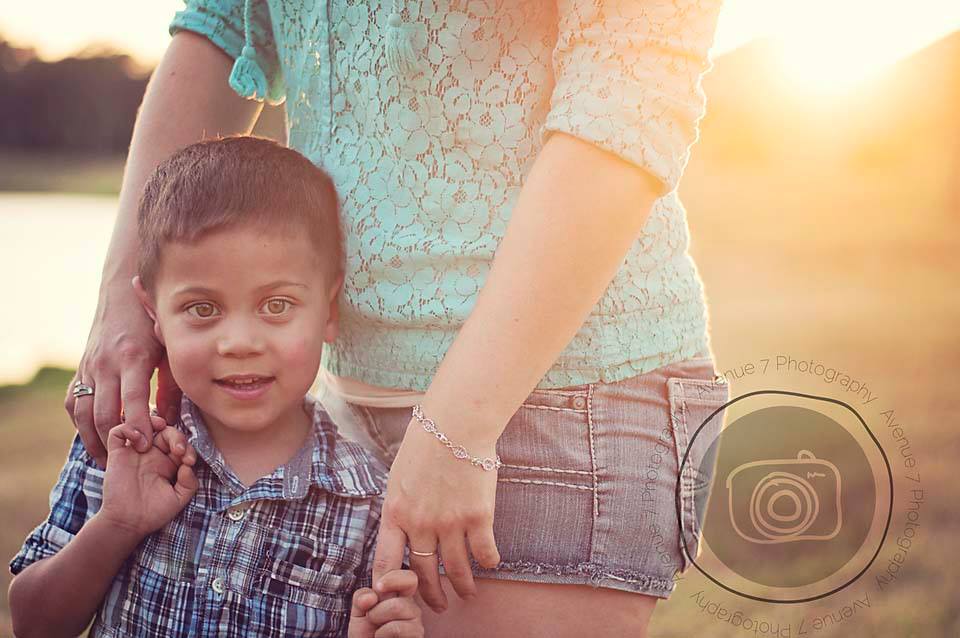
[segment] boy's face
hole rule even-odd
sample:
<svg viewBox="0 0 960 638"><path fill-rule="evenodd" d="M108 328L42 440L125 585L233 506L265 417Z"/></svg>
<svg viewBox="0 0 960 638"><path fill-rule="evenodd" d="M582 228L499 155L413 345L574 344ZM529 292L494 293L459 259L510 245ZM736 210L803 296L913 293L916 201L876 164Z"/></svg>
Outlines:
<svg viewBox="0 0 960 638"><path fill-rule="evenodd" d="M337 328L337 295L342 279L327 285L313 247L304 233L292 239L249 227L235 227L211 232L195 244L173 243L165 245L152 300L136 279L137 294L154 320L157 336L166 348L172 375L182 391L202 409L205 419L230 430L260 431L302 413L302 400L317 376L324 341L334 341Z"/></svg>

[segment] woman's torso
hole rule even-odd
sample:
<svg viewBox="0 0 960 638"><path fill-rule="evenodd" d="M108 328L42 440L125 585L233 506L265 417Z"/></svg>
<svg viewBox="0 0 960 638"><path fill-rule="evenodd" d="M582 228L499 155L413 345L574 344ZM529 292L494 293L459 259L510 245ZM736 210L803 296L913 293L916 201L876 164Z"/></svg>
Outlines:
<svg viewBox="0 0 960 638"><path fill-rule="evenodd" d="M347 259L339 338L325 350L323 364L331 373L380 387L425 390L444 353L474 306L526 176L543 143L543 128L554 86L551 58L557 39L557 5L552 2L406 2L403 16L413 29L414 71L394 73L387 62L390 3L352 3L341 1L302 3L269 1L270 19L285 87L289 144L331 173L340 194ZM657 200L644 227L599 303L537 387L559 387L597 381L616 381L701 352L708 344L700 278L688 253L688 231L683 207L675 191Z"/></svg>

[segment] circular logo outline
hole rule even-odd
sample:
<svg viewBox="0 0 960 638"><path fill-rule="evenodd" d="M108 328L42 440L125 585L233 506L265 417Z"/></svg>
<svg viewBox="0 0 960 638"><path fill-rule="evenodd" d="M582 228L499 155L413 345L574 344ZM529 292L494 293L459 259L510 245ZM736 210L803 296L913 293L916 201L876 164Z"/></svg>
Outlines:
<svg viewBox="0 0 960 638"><path fill-rule="evenodd" d="M895 493L893 475L889 460L882 446L863 418L852 406L838 399L785 390L757 390L736 397L713 411L700 425L690 438L679 467L675 493L676 512L682 550L696 569L716 585L733 594L755 601L782 604L798 604L822 599L841 591L859 579L873 564L881 551L886 539L892 518ZM890 494L887 516L882 536L874 554L862 569L846 582L831 590L819 595L796 599L776 599L753 595L739 591L721 582L705 570L690 553L683 532L681 493L682 476L695 440L702 430L717 414L737 402L756 395L784 395L828 402L844 407L856 417L880 452L886 469Z"/></svg>

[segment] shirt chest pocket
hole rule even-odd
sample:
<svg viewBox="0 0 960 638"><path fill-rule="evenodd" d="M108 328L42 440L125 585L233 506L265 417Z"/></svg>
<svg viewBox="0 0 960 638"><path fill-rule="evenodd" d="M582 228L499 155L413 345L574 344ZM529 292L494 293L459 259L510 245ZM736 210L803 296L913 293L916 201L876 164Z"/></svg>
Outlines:
<svg viewBox="0 0 960 638"><path fill-rule="evenodd" d="M264 595L306 608L302 611L309 614L311 610L319 610L335 615L345 616L349 613L352 594L356 586L357 577L354 570L360 559L355 550L336 544L321 544L310 539L298 538L287 542L281 539L268 544L261 583L261 590Z"/></svg>

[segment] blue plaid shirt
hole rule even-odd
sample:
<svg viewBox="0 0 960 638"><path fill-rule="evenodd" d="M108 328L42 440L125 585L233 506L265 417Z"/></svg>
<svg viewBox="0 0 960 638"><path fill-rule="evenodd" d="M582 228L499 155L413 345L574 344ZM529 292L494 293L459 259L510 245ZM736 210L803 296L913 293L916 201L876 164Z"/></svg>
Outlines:
<svg viewBox="0 0 960 638"><path fill-rule="evenodd" d="M196 406L184 395L179 426L199 453L196 471L200 490L182 512L168 525L145 539L117 575L95 618L90 636L333 636L346 634L352 594L358 587L369 586L385 476L384 467L360 447L339 437L329 416L315 399L307 395L303 407L313 417L314 431L298 454L277 470L246 488L227 466L208 433ZM65 465L50 496L50 515L32 532L9 566L14 574L62 549L101 507L103 475L76 436Z"/></svg>

